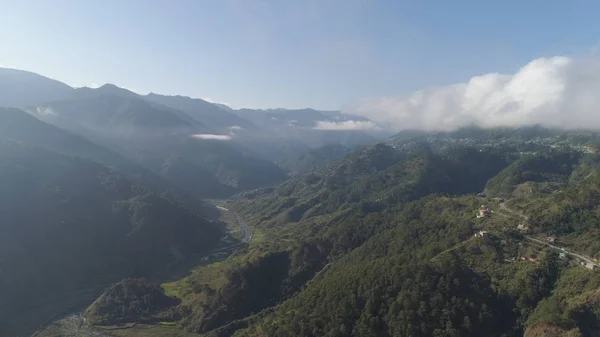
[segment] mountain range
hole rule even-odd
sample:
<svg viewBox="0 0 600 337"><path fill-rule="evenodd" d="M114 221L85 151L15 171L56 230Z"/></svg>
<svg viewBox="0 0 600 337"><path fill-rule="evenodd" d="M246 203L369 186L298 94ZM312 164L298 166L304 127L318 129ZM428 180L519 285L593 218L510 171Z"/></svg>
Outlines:
<svg viewBox="0 0 600 337"><path fill-rule="evenodd" d="M1 97L0 119L0 335L48 337L70 336L259 337L297 336L310 337L391 337L395 336L596 337L600 329L600 226L600 132L589 130L556 130L538 126L484 129L472 126L446 132L405 131L384 139L385 132L371 120L334 111L271 109L267 110L235 109L193 98L153 94L143 95L109 84L96 88L73 88L38 75L10 70L0 84L14 82L12 95Z"/></svg>
<svg viewBox="0 0 600 337"><path fill-rule="evenodd" d="M2 217L0 246L0 335L16 336L29 333L63 313L76 309L102 293L104 287L123 278L146 276L163 270L167 266L221 246L224 227L218 220L219 210L202 199L226 197L241 191L273 186L287 179L290 174L316 165L340 153L327 151L313 160L300 159L322 147L341 146L351 136L341 131L338 138L328 134L315 143L316 132L307 121L292 137L278 131L278 126L258 125L228 107L182 96L143 95L109 84L96 88L73 88L60 82L30 72L0 68L0 213ZM357 132L356 140L368 142L376 140Z"/></svg>
<svg viewBox="0 0 600 337"><path fill-rule="evenodd" d="M362 117L344 115L339 112L276 109L270 110L234 110L222 105L188 97L153 94L143 95L109 84L96 88L73 88L63 83L32 73L11 69L0 69L0 106L23 109L40 120L86 139L169 181L179 188L199 198L227 196L242 190L272 185L285 180L288 174L305 168L288 165L311 151L330 145L353 146L376 142L381 133L370 134L359 130L321 130L316 126L324 122L341 122L353 120L368 121Z"/></svg>
<svg viewBox="0 0 600 337"><path fill-rule="evenodd" d="M249 223L256 239L221 262L195 268L188 276L158 286L143 280L124 280L109 287L83 314L96 333L115 325L125 327L123 336L163 335L168 336L254 337L299 336L457 336L596 337L600 321L598 258L598 209L600 173L599 132L563 131L532 127L528 128L482 130L469 128L443 133L404 132L380 144L347 150L335 148L328 151L339 159L325 160L275 187L246 191L230 198L225 206ZM39 336L60 336L70 321L57 321ZM321 161L317 152L306 159L306 163Z"/></svg>

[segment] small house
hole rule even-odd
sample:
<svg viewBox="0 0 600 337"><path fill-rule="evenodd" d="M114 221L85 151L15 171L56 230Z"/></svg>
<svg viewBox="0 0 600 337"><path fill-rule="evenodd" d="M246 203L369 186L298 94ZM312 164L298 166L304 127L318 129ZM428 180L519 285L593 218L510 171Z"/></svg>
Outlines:
<svg viewBox="0 0 600 337"><path fill-rule="evenodd" d="M565 259L567 258L567 254L564 252L560 252L559 254L559 258L561 259Z"/></svg>
<svg viewBox="0 0 600 337"><path fill-rule="evenodd" d="M554 236L549 236L546 238L546 242L547 241L551 243L554 243L556 241L556 237Z"/></svg>
<svg viewBox="0 0 600 337"><path fill-rule="evenodd" d="M518 230L522 232L526 232L530 229L529 228L527 225L523 224L519 224L517 227Z"/></svg>
<svg viewBox="0 0 600 337"><path fill-rule="evenodd" d="M480 209L478 214L477 217L478 218L483 218L489 215L490 213L490 212L489 208L483 208L485 209Z"/></svg>
<svg viewBox="0 0 600 337"><path fill-rule="evenodd" d="M478 237L483 237L487 235L489 233L486 231L480 231L474 234L476 235L473 236Z"/></svg>

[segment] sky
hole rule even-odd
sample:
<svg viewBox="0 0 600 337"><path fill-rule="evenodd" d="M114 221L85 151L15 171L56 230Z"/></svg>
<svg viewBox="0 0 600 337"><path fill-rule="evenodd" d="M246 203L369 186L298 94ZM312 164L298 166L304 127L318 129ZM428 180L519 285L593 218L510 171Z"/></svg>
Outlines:
<svg viewBox="0 0 600 337"><path fill-rule="evenodd" d="M485 100L501 91L508 97L506 85L532 62L564 57L563 64L547 62L546 67L578 68L572 65L593 60L600 50L600 1L552 0L507 1L297 0L105 0L101 1L75 0L0 0L0 66L32 71L77 86L94 86L111 83L142 93L178 94L225 103L235 108L294 108L341 109L367 116L381 123L390 123L399 128L436 124L426 118L416 123L414 117L429 113L430 118L438 118L441 111L447 125L461 124L457 104L447 102L459 100L461 109L493 105ZM498 75L478 82L483 88L460 89L452 94L440 94L456 87L467 87L470 82L486 74ZM489 113L506 110L507 102ZM412 125L400 117L411 115Z"/></svg>

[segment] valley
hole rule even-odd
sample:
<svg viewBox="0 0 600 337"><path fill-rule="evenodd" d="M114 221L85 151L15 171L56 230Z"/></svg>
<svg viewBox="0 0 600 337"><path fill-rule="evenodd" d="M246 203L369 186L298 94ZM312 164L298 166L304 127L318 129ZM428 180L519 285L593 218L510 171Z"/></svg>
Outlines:
<svg viewBox="0 0 600 337"><path fill-rule="evenodd" d="M393 135L380 131L330 129L332 125L376 125L365 117L313 109L236 109L187 97L137 93L109 84L96 88L72 88L37 75L21 74L48 94L11 100L0 97L0 123L0 336L108 336L213 337L334 337L459 336L534 337L551 330L554 337L594 337L600 326L600 273L597 268L600 257L600 134L594 131L550 129L538 126L507 128L462 127L452 131L403 131Z"/></svg>
<svg viewBox="0 0 600 337"><path fill-rule="evenodd" d="M594 284L600 285L600 273L592 269L599 257L573 243L585 238L587 232L553 228L550 212L560 211L560 205L588 200L571 198L571 193L597 195L591 179L596 179L596 154L540 147L539 154L520 154L518 147L497 147L484 151L448 142L446 146L432 148L426 143L410 139L410 147L379 145L364 148L341 159L295 177L274 189L267 188L245 192L218 204L221 215L235 230L230 234L241 242L213 251L199 260L191 259L184 269L194 269L192 273L174 274L168 281L155 279L168 294L179 300L176 320L151 323L146 320L122 322L118 329L100 325L89 330L109 336L235 336L326 335L326 331L339 331L339 336L345 336L345 329L362 330L375 336L382 331L398 331L427 336L434 330L471 331L474 335L526 336L540 329L570 330L586 328L577 316L567 316L571 325L553 325L556 321L545 306L547 301L561 301L556 310L577 310L558 295L571 291L564 278L578 277L583 284L585 296L592 296ZM444 325L415 306L418 301L435 311L449 306L456 310ZM417 316L425 325L416 327L402 320L392 323L390 310L397 310L399 317ZM385 322L362 321L366 311ZM338 328L330 316L342 315L346 321ZM464 307L450 299L458 293L468 305ZM218 257L222 251L233 247L235 252ZM302 326L311 326L312 332L302 332ZM427 299L434 294L448 298ZM457 320L461 322L459 326L447 327ZM327 304L341 302L341 306L332 307ZM415 276L421 283L409 283ZM78 321L72 315L68 322Z"/></svg>
<svg viewBox="0 0 600 337"><path fill-rule="evenodd" d="M246 224L239 216L225 208L220 206L221 218L224 222L231 221L232 215L242 234L242 238L236 242L222 242L222 246L204 254L189 257L185 260L168 266L163 270L150 277L150 281L163 285L167 292L174 292L172 286L189 275L194 269L224 260L236 250L250 243L252 234ZM53 336L63 336L104 337L115 336L114 330L131 330L136 328L137 324L128 324L116 326L112 328L101 327L95 328L87 324L83 312L110 284L107 284L96 289L90 289L86 291L79 291L68 296L74 304L71 308L81 310L66 315L62 318L52 320L51 324L41 329L34 336L38 337ZM155 326L151 325L145 326L140 333L153 336L161 336L163 330L172 330L168 324L159 324ZM44 306L43 302L38 305ZM85 296L86 292L90 295Z"/></svg>

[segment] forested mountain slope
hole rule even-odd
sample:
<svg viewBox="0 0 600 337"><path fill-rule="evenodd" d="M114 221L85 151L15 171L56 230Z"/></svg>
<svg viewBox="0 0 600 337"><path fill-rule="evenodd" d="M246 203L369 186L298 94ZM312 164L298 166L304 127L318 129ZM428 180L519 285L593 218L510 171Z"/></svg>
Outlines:
<svg viewBox="0 0 600 337"><path fill-rule="evenodd" d="M240 195L230 201L228 207L235 209L250 222L259 240L221 263L200 268L190 276L168 286L178 289L177 321L180 328L213 336L540 336L595 336L598 319L595 289L597 282L596 271L584 268L576 255L560 254L570 251L595 257L594 239L599 231L596 220L599 167L599 156L549 147L535 154L522 154L514 147L476 148L455 145L432 149L426 143L414 142L409 147L395 148L383 145L366 148L307 174L300 175L274 189L264 189ZM508 199L509 211L501 200L475 194L497 181L503 181L508 172L530 172L513 181L516 186L502 195ZM554 234L565 252L542 243ZM479 219L481 205L494 211ZM516 227L525 221L529 228L525 233Z"/></svg>
<svg viewBox="0 0 600 337"><path fill-rule="evenodd" d="M94 162L64 156L56 153L11 142L0 142L0 236L0 327L1 335L11 336L33 330L56 315L80 305L81 297L73 294L83 289L94 293L100 287L126 276L146 275L161 269L169 263L193 254L214 248L221 234L221 229L170 198L152 193L143 187L132 183L124 176Z"/></svg>
<svg viewBox="0 0 600 337"><path fill-rule="evenodd" d="M215 132L203 124L193 119L181 111L146 101L138 97L132 97L111 87L105 86L95 90L78 91L71 99L49 103L39 106L32 112L45 121L92 139L92 140L134 160L139 164L168 179L175 185L199 197L214 197L225 196L241 189L254 188L277 183L285 179L286 175L279 167L255 154L227 140L210 138Z"/></svg>
<svg viewBox="0 0 600 337"><path fill-rule="evenodd" d="M277 164L294 157L300 153L306 152L309 148L299 140L290 139L284 135L280 135L272 130L263 127L259 127L249 120L234 113L233 109L228 109L218 105L207 102L201 99L193 99L188 97L176 96L169 96L154 94L150 94L142 97L146 100L173 108L184 112L197 121L206 124L217 133L232 136L232 141L248 149ZM279 166L288 169L283 164Z"/></svg>
<svg viewBox="0 0 600 337"><path fill-rule="evenodd" d="M595 289L597 272L579 266L578 258L560 256L556 250L527 242L515 227L524 220L498 208L499 214L483 220L474 218L480 203L494 203L490 199L471 196L451 197L430 196L414 201L364 213L364 208L350 216L349 211L330 220L321 218L302 219L298 224L286 226L307 226L310 233L322 233L323 225L330 226L324 237L334 247L358 247L340 258L322 275L294 297L256 319L248 321L234 336L483 336L596 336L599 317ZM527 162L536 161L554 165L527 165L530 175L522 176L511 200L512 207L523 212L529 220L529 236L543 237L556 234L561 245L581 254L597 257L593 243L597 235L597 198L599 172L597 155L550 151L523 158ZM558 184L559 190L541 190L536 194L525 195L519 190L546 183ZM481 229L489 231L480 238L472 236ZM506 170L522 166L518 160ZM496 181L507 173L503 172L489 182Z"/></svg>
<svg viewBox="0 0 600 337"><path fill-rule="evenodd" d="M264 190L245 194L252 198L251 208L246 209L242 204L239 209L254 219L259 213L262 223L274 224L299 221L304 218L336 212L353 204L368 209L381 209L393 204L409 201L433 193L463 194L481 191L487 180L502 170L508 163L503 153L496 151L479 152L471 148L456 148L440 154L433 153L426 144L417 144L413 150L402 152L381 143L373 147L367 147L350 155L345 158L293 179L280 185L272 192L264 194Z"/></svg>
<svg viewBox="0 0 600 337"><path fill-rule="evenodd" d="M568 180L579 161L581 160L582 154L577 152L569 151L552 151L552 152L536 155L526 155L516 160L499 174L488 182L485 189L487 193L498 195L502 195L511 194L518 185L525 182L551 182L560 183Z"/></svg>
<svg viewBox="0 0 600 337"><path fill-rule="evenodd" d="M317 166L337 160L352 152L357 149L340 145L331 144L333 145L327 145L314 149L308 150L279 162L280 166L284 167L294 174L303 173L311 169L315 169Z"/></svg>
<svg viewBox="0 0 600 337"><path fill-rule="evenodd" d="M70 156L83 158L91 160L118 171L132 181L141 184L158 193L169 193L187 202L190 206L199 207L205 211L209 208L205 203L193 198L188 194L168 183L165 179L119 154L92 142L82 136L72 133L43 122L21 110L5 108L0 108L0 140L7 141L14 141L26 145L50 150Z"/></svg>
<svg viewBox="0 0 600 337"><path fill-rule="evenodd" d="M181 327L189 331L226 336L257 321L252 315L272 307L287 299L291 301L297 293L303 294L340 266L346 254L384 233L402 232L408 246L401 248L409 252L414 245L430 245L445 236L438 227L443 225L445 216L454 216L451 223L461 224L462 228L452 229L449 224L447 241L441 241L429 248L431 257L470 236L474 222L467 213L477 206L475 200L453 201L449 199L443 204L438 204L439 197L430 197L422 206L410 202L432 193L467 193L480 191L489 177L494 175L507 165L501 154L480 152L467 149L458 149L442 154L426 152L426 146L409 153L400 153L385 144L365 149L317 171L321 176L315 177L315 173L299 176L263 196L260 192L236 199L230 205L257 225L256 230L265 235L265 242L252 248L245 254L235 256L216 266L205 267L179 282L177 294L182 302L178 307ZM422 222L428 226L421 241L409 238ZM443 216L427 219L429 212L442 206ZM467 171L470 161L488 163ZM325 190L330 194L315 202L313 197ZM451 272L458 274L471 273L456 266ZM353 198L350 192L362 194L362 198ZM365 263L370 266L372 257L365 257ZM446 270L439 271L440 278ZM487 325L484 320L481 330ZM472 183L464 184L472 178ZM289 331L285 335L295 335ZM309 287L302 291L308 282Z"/></svg>

